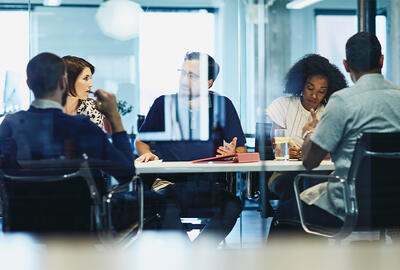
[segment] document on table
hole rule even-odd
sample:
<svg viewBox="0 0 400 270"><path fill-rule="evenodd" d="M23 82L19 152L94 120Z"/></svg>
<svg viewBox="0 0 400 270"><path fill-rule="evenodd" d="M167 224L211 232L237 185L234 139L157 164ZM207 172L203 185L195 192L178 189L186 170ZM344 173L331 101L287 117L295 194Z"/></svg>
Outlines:
<svg viewBox="0 0 400 270"><path fill-rule="evenodd" d="M161 159L157 160L148 161L147 163L154 164L161 163L164 161Z"/></svg>
<svg viewBox="0 0 400 270"><path fill-rule="evenodd" d="M146 162L141 162L135 161L135 164L159 164L163 162L163 160L161 159L157 160L154 160Z"/></svg>

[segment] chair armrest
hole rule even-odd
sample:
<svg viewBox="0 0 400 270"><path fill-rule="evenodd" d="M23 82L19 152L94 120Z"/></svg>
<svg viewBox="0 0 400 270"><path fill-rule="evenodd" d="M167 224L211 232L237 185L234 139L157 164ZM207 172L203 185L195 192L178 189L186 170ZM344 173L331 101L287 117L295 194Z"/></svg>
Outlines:
<svg viewBox="0 0 400 270"><path fill-rule="evenodd" d="M132 179L127 182L123 184L114 185L109 191L108 189L108 194L106 195L111 195L111 197L116 193L120 192L126 188L128 187L135 182L137 182L138 178L137 176L134 176Z"/></svg>
<svg viewBox="0 0 400 270"><path fill-rule="evenodd" d="M354 189L351 189L347 181L336 176L328 175L304 174L298 174L294 180L294 188L296 200L298 208L301 225L304 230L308 233L321 236L333 238L343 238L350 234L356 224L357 218L357 213L355 199L355 193ZM306 177L308 178L321 179L325 179L331 182L337 182L343 185L343 193L345 212L346 216L343 225L337 233L331 234L323 233L310 229L306 224L302 203L300 198L300 194L299 183L301 179Z"/></svg>
<svg viewBox="0 0 400 270"><path fill-rule="evenodd" d="M109 215L108 214L109 219L108 222L111 229L111 201L114 194L125 188L131 184L135 182L138 184L138 198L139 220L139 226L136 235L133 237L131 237L133 230L133 225L132 230L128 230L126 234L123 235L120 239L120 243L125 247L130 246L132 242L136 240L143 230L144 220L144 190L142 178L139 176L135 176L129 181L121 185L116 185L108 192L106 200L107 207Z"/></svg>

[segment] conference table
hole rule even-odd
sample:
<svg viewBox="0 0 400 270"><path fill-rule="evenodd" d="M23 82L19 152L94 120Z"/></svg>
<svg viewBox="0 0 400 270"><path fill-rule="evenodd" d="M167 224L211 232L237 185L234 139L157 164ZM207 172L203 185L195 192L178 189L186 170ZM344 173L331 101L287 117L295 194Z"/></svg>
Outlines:
<svg viewBox="0 0 400 270"><path fill-rule="evenodd" d="M229 163L216 161L200 163L194 163L185 161L183 162L173 162L153 161L145 163L135 162L136 172L138 174L173 173L207 173L230 172L255 172L270 171L268 172L277 171L305 171L302 161L294 160L285 161L269 160L249 163ZM328 160L325 160L316 168L312 170L317 171L330 171L334 170L334 165L332 161Z"/></svg>
<svg viewBox="0 0 400 270"><path fill-rule="evenodd" d="M302 164L302 161L296 160L283 161L273 160L266 160L248 163L240 163L212 161L197 163L193 163L189 161L171 162L164 162L159 160L144 163L140 162L135 162L136 172L138 176L146 174L165 174L172 173L170 174L189 173L237 173L237 180L242 181L241 173L259 172L296 171L300 172L306 170ZM263 217L266 216L265 202L267 199L265 195L266 194L265 181L261 181L260 186L261 200L260 204ZM328 160L323 160L319 166L313 169L313 171L332 171L335 169L332 161ZM241 199L243 199L242 184L240 181L239 186L239 192ZM242 218L240 218L240 241L242 244Z"/></svg>

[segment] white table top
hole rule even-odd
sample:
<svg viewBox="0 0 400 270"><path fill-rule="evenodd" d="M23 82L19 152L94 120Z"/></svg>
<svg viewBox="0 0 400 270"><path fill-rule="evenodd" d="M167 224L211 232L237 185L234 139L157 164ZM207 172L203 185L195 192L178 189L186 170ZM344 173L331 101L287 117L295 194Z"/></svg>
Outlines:
<svg viewBox="0 0 400 270"><path fill-rule="evenodd" d="M196 173L219 172L242 172L277 171L305 171L301 161L281 161L269 160L267 161L262 161L251 163L222 163L214 162L202 163L180 162L166 162L156 161L144 163L135 162L136 172L137 174L156 173ZM315 168L314 170L330 171L335 169L332 161L322 161L319 167Z"/></svg>

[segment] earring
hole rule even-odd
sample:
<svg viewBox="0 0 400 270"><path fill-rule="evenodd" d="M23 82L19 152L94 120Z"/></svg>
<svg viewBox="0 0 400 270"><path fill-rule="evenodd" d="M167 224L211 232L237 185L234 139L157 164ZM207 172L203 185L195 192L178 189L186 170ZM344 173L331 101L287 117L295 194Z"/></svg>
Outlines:
<svg viewBox="0 0 400 270"><path fill-rule="evenodd" d="M326 105L328 101L325 97L324 100L324 101Z"/></svg>

